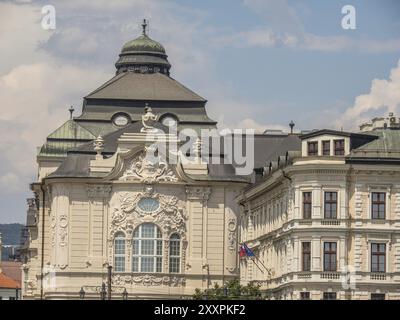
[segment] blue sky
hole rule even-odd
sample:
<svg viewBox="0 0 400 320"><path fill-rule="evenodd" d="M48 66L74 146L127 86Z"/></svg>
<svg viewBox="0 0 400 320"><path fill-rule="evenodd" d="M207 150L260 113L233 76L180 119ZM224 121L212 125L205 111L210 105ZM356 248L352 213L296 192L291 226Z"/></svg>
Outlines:
<svg viewBox="0 0 400 320"><path fill-rule="evenodd" d="M392 111L400 113L400 68L398 64L400 56L400 2L395 0L332 1L224 0L129 0L47 1L12 0L0 2L0 51L2 55L0 66L0 96L2 103L0 118L0 222L24 222L26 209L25 198L30 196L28 186L36 177L35 156L37 147L44 142L47 135L68 119L68 108L72 103L79 114L81 109L82 97L112 77L115 71L114 64L124 42L134 38L139 34L141 20L146 17L150 22L150 36L165 45L172 67L172 76L207 99L208 113L223 126L261 129L274 128L287 129L290 119L295 121L297 130L323 128L356 130L358 124L372 117ZM43 30L40 23L42 18L41 7L51 3L56 9L56 30ZM341 29L342 7L349 4L356 8L356 30Z"/></svg>

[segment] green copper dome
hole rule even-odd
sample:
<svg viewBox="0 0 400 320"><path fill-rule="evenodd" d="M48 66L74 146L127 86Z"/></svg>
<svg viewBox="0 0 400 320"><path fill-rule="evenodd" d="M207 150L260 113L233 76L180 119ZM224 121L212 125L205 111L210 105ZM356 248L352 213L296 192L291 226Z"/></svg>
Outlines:
<svg viewBox="0 0 400 320"><path fill-rule="evenodd" d="M165 55L165 50L163 46L159 43L151 39L145 34L133 40L127 42L123 47L121 51L122 53L129 52L151 52L164 53Z"/></svg>
<svg viewBox="0 0 400 320"><path fill-rule="evenodd" d="M119 58L115 65L117 69L117 74L123 72L148 73L162 73L168 75L171 67L167 59L165 48L159 43L151 39L146 33L147 23L145 19L143 23L143 31L142 35L135 39L127 42L122 48Z"/></svg>

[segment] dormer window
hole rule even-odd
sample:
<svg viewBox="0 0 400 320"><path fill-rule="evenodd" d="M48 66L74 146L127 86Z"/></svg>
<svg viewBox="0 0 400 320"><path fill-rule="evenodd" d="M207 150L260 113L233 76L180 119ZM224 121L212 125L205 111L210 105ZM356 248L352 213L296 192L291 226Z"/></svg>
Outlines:
<svg viewBox="0 0 400 320"><path fill-rule="evenodd" d="M338 156L344 155L344 139L339 139L341 140L334 140L334 153L337 157Z"/></svg>
<svg viewBox="0 0 400 320"><path fill-rule="evenodd" d="M318 142L316 141L312 142L308 142L308 156L317 156L318 154Z"/></svg>
<svg viewBox="0 0 400 320"><path fill-rule="evenodd" d="M322 154L325 156L330 156L330 141L322 141Z"/></svg>

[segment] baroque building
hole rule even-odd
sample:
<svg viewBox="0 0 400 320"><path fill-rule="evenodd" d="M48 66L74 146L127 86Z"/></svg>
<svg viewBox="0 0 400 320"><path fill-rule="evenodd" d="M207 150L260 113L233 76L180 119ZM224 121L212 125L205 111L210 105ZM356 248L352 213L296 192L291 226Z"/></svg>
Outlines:
<svg viewBox="0 0 400 320"><path fill-rule="evenodd" d="M371 122L361 125L359 133L355 133L327 130L316 130L300 135L301 144L296 148L280 146L282 153L266 162L262 175L255 184L245 189L237 199L241 205L240 224L240 241L245 242L255 255L254 259L242 258L240 262L240 276L242 283L257 282L268 299L400 299L400 166L400 126L399 119L390 114L388 118L375 118Z"/></svg>
<svg viewBox="0 0 400 320"><path fill-rule="evenodd" d="M242 283L258 283L266 299L399 299L400 263L400 185L399 180L400 126L398 117L379 118L362 125L359 133L322 130L301 134L290 132L269 131L238 141L251 165L251 171L244 174L240 163L229 161L231 148L229 135L217 137L217 145L201 137L189 142L189 150L182 152L181 147L187 144L185 130L198 134L205 130L215 131L217 123L208 117L205 106L207 101L171 77L171 68L165 48L148 36L144 21L142 35L124 45L115 66L115 76L84 97L81 115L74 117L72 106L70 119L49 135L37 154L38 180L30 184L34 197L28 200L27 232L22 249L22 297L26 299L99 299L106 283L113 299L149 299L190 297L196 289L208 289L216 282L220 284L239 276ZM256 257L238 259L239 243L246 243ZM253 146L247 153L247 143Z"/></svg>
<svg viewBox="0 0 400 320"><path fill-rule="evenodd" d="M116 65L116 76L83 98L82 115L73 117L60 127L48 136L37 157L38 167L38 180L30 185L35 197L28 200L27 226L29 234L23 249L23 277L22 292L24 299L77 299L82 289L87 299L98 299L102 283L107 282L108 267L112 266L111 286L113 299L122 298L121 293L127 291L129 298L178 298L193 295L195 288L207 289L215 282L223 282L238 276L237 259L237 221L238 205L234 199L248 180L235 174L235 168L228 164L207 164L200 157L201 140L197 140L190 160L183 163L181 153L173 164L169 158L171 149L182 144L178 136L180 131L188 127L196 131L216 128L216 122L209 118L205 110L206 100L170 77L170 66L164 47L149 37L144 22L142 35L124 45ZM160 142L168 147L165 151L158 147Z"/></svg>

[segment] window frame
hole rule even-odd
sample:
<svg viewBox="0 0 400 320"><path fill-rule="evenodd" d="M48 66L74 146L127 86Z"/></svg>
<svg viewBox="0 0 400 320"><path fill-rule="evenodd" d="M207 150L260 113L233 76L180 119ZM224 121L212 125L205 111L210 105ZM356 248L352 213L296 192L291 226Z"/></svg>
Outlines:
<svg viewBox="0 0 400 320"><path fill-rule="evenodd" d="M387 265L386 259L387 257L387 247L386 243L378 242L371 242L370 245L370 269L371 273L386 273ZM374 269L374 265L373 258L375 256L377 257L377 261L376 265L377 269ZM383 270L380 269L381 263L380 258L383 257ZM378 250L379 251L373 251L373 246L377 246ZM383 251L379 250L380 246L383 246L384 250Z"/></svg>
<svg viewBox="0 0 400 320"><path fill-rule="evenodd" d="M125 272L126 270L126 265L125 267L126 259L126 237L124 233L122 232L117 232L114 237L114 241L113 245L114 253L113 261L114 265L114 272ZM123 252L119 252L117 248L117 241L121 241L124 244L120 245L123 250ZM117 263L117 258L121 259L121 263ZM120 265L121 269L119 267Z"/></svg>
<svg viewBox="0 0 400 320"><path fill-rule="evenodd" d="M181 269L181 254L182 244L181 237L178 233L174 233L170 236L169 241L169 250L168 265L169 273L180 273ZM172 254L171 252L173 248L172 244L177 242L177 248L178 254ZM178 262L174 262L178 269L172 270L172 258L173 259ZM175 236L178 238L173 238Z"/></svg>
<svg viewBox="0 0 400 320"><path fill-rule="evenodd" d="M311 219L312 217L312 191L303 191L302 194L302 207L303 211L302 213L303 219ZM307 194L309 194L309 199L304 196ZM309 207L309 213L306 209L306 207ZM307 212L307 217L306 215Z"/></svg>
<svg viewBox="0 0 400 320"><path fill-rule="evenodd" d="M329 140L324 140L321 142L322 146L322 155L325 156L330 156L331 154L331 141ZM328 145L328 149L325 149L325 146ZM326 152L327 150L327 154Z"/></svg>
<svg viewBox="0 0 400 320"><path fill-rule="evenodd" d="M308 141L307 144L307 155L310 156L318 156L319 147L318 145L318 141ZM310 146L314 146L314 149L311 153L310 150Z"/></svg>
<svg viewBox="0 0 400 320"><path fill-rule="evenodd" d="M131 267L132 273L163 273L163 265L164 255L163 253L164 243L161 230L156 224L147 222L143 223L136 227L132 237L132 244L131 257L132 255ZM150 224L153 228L153 237L143 237L143 227ZM148 270L142 266L151 258L153 266L151 270ZM149 254L143 252L143 250L151 249L152 248L153 253ZM151 243L152 241L152 246L146 246L143 244Z"/></svg>
<svg viewBox="0 0 400 320"><path fill-rule="evenodd" d="M334 155L337 156L344 156L345 154L345 139L337 139L333 140L333 147ZM337 143L342 143L342 144L339 149L337 146Z"/></svg>
<svg viewBox="0 0 400 320"><path fill-rule="evenodd" d="M311 272L311 253L312 251L311 246L311 242L309 241L304 241L302 242L301 243L301 251L302 271L305 272ZM305 251L305 244L308 244L309 246L308 251ZM306 263L306 261L305 256L307 259L308 263ZM308 266L308 268L306 267L304 266Z"/></svg>
<svg viewBox="0 0 400 320"><path fill-rule="evenodd" d="M323 292L323 300L337 300L337 292ZM330 297L331 295L335 297L334 298Z"/></svg>
<svg viewBox="0 0 400 320"><path fill-rule="evenodd" d="M338 191L324 191L324 219L337 219L338 213L338 198L339 194ZM332 196L331 195L331 199L327 199L327 194L336 194L336 199L334 200L332 200ZM332 214L332 209L331 209L333 204L335 204L335 211L333 216ZM328 204L330 208L329 211L329 213L328 210ZM327 212L328 213L330 214L328 216Z"/></svg>
<svg viewBox="0 0 400 320"><path fill-rule="evenodd" d="M384 293L371 293L370 300L386 300L386 294ZM383 296L383 299L379 298L378 297L378 296L381 297Z"/></svg>
<svg viewBox="0 0 400 320"><path fill-rule="evenodd" d="M386 196L387 196L386 192L374 191L370 193L370 200L371 198L370 205L371 215L371 219L376 220L385 220L386 218L387 201ZM375 216L374 206L377 205L378 207L377 216ZM380 206L382 206L383 204L383 218L381 215ZM374 195L378 195L378 200L374 200ZM383 193L383 202L380 198L380 195L382 195Z"/></svg>
<svg viewBox="0 0 400 320"><path fill-rule="evenodd" d="M324 241L323 244L323 271L326 272L337 272L337 265L338 247L337 242L333 241ZM325 249L327 244L329 244L329 250ZM333 251L332 248L333 243L335 245L335 249ZM329 258L329 263L328 265L327 258L328 256ZM334 259L331 258L335 257L334 258Z"/></svg>
<svg viewBox="0 0 400 320"><path fill-rule="evenodd" d="M311 300L311 295L309 291L304 291L300 292L300 300Z"/></svg>

